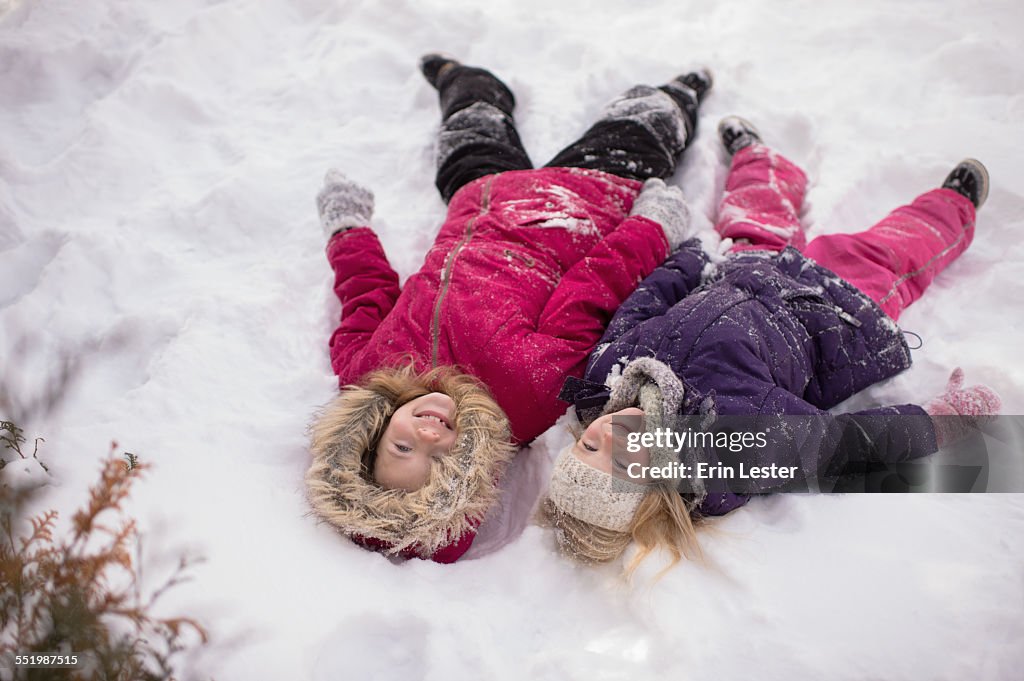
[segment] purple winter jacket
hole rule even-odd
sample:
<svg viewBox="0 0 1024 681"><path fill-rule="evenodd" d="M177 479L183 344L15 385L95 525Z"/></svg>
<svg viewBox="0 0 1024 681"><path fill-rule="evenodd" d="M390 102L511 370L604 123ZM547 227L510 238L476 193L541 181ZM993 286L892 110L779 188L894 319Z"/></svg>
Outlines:
<svg viewBox="0 0 1024 681"><path fill-rule="evenodd" d="M696 238L687 242L639 285L618 311L588 362L584 380L568 380L562 397L574 403L583 421L607 400L610 382L633 359L650 356L669 366L683 382L686 393L682 412L694 415L711 400L717 416L792 415L820 416L840 433L832 442L850 444L848 428L857 428L859 442L882 443L880 459L904 460L926 455L938 450L930 418L873 419L860 417L903 415L926 417L921 406L907 404L833 416L825 411L860 391L908 368L912 360L902 332L875 302L840 277L789 247L780 252L744 251L733 255L713 266ZM698 510L706 515L721 515L747 502L749 494L709 493ZM836 452L820 452L822 467ZM772 491L768 480L758 492Z"/></svg>

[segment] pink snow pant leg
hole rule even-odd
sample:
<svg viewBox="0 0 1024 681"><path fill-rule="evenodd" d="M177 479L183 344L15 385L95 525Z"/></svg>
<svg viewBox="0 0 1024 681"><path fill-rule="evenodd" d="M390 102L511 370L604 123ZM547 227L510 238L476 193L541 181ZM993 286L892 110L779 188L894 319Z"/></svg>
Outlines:
<svg viewBox="0 0 1024 681"><path fill-rule="evenodd" d="M975 223L975 208L968 199L956 192L946 189L935 189L920 196L909 205L898 208L868 230L860 233L823 235L813 240L803 251L807 256L834 272L876 301L891 318L897 319L903 310L921 296L931 281L966 249L973 239Z"/></svg>
<svg viewBox="0 0 1024 681"><path fill-rule="evenodd" d="M807 182L805 173L789 160L763 144L755 143L738 151L733 157L718 215L716 230L723 238L731 238L734 242L733 251L757 249L779 251L789 245L801 250L806 242L799 217Z"/></svg>

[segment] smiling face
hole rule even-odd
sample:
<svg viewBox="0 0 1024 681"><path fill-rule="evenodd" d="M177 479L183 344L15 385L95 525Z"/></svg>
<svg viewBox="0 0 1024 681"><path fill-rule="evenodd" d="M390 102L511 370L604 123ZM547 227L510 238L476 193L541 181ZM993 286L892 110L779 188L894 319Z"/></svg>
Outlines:
<svg viewBox="0 0 1024 681"><path fill-rule="evenodd" d="M455 404L450 396L435 392L414 399L397 409L392 416L378 444L373 471L373 479L385 489L418 490L427 482L433 461L448 454L456 442L457 433L454 428Z"/></svg>
<svg viewBox="0 0 1024 681"><path fill-rule="evenodd" d="M643 410L636 408L628 408L617 412L600 417L590 424L574 445L572 451L574 456L591 467L618 478L636 480L627 474L628 465L635 463L645 466L650 465L650 451L642 446L636 453L627 450L627 438L631 432L643 432Z"/></svg>

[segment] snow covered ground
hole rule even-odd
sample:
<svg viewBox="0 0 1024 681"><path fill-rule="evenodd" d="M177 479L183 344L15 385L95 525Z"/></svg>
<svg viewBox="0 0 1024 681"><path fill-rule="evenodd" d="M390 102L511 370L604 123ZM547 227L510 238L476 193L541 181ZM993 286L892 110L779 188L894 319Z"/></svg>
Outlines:
<svg viewBox="0 0 1024 681"><path fill-rule="evenodd" d="M1024 242L1021 122L1024 118L1024 6L1017 2L658 0L635 1L464 0L211 0L143 1L0 0L0 361L4 381L26 395L39 390L63 353L86 355L85 367L55 412L25 424L28 434L45 436L44 456L56 476L47 503L66 512L80 505L112 438L155 466L132 499L157 576L183 548L207 556L192 582L171 592L162 611L199 616L212 629L213 644L190 671L222 681L261 679L594 679L641 678L1017 679L1024 664L1024 495L780 496L759 500L720 521L703 539L709 564L686 563L652 585L653 560L629 589L608 569L578 568L557 555L550 532L531 526L506 546L501 535L482 536L476 558L447 567L417 560L399 565L355 547L306 515L301 478L308 464L304 431L311 412L336 390L324 346L337 314L313 200L325 169L335 165L377 191L376 228L402 277L415 271L445 210L432 185L436 97L416 69L420 54L440 49L497 71L516 90L521 137L539 164L585 129L606 99L636 82L659 83L696 65L709 65L717 77L697 139L676 176L707 238L726 168L713 128L721 116L737 112L757 122L766 140L804 166L811 177L809 232L857 231L940 181L964 155L983 159L993 179L974 245L900 321L925 339L910 371L858 398L867 402L919 401L939 391L953 365L1002 393L1007 413L1024 414L1024 361L1019 354ZM511 479L534 492L565 429L555 428L523 456Z"/></svg>

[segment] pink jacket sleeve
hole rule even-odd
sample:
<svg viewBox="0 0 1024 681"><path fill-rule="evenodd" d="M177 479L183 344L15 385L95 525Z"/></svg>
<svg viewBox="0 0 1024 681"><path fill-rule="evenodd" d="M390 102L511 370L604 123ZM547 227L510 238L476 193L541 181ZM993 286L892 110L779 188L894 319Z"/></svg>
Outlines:
<svg viewBox="0 0 1024 681"><path fill-rule="evenodd" d="M587 255L570 268L562 278L541 314L536 331L558 345L566 344L586 357L600 339L615 312L641 281L669 256L669 245L659 224L643 216L634 216L626 219L610 234L595 245ZM563 347L558 354L565 352Z"/></svg>
<svg viewBox="0 0 1024 681"><path fill-rule="evenodd" d="M565 411L566 403L559 400L558 395L567 376L582 377L587 360L616 310L634 290L638 283L667 258L669 248L661 227L646 217L630 217L593 247L589 253L566 272L542 312L535 332L527 334L520 349L523 372L519 375L521 414L510 414L516 438L525 443L548 427L556 416Z"/></svg>
<svg viewBox="0 0 1024 681"><path fill-rule="evenodd" d="M398 277L388 262L377 236L367 227L359 227L337 234L330 239L327 248L327 257L335 275L334 290L342 305L341 322L332 335L329 344L332 367L339 377L347 374L347 367L355 355L365 347L369 338L381 322L393 308L400 292Z"/></svg>

